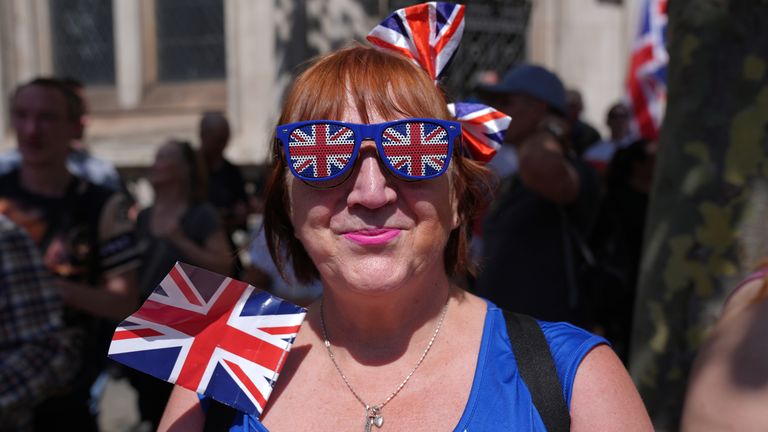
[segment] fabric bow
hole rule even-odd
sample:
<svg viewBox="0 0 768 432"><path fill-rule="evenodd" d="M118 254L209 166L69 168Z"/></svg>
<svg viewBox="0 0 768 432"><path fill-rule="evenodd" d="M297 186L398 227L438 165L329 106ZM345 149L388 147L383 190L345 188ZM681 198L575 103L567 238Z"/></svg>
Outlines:
<svg viewBox="0 0 768 432"><path fill-rule="evenodd" d="M464 5L439 2L427 2L394 11L368 34L367 40L376 47L395 52L408 58L423 68L436 83L457 51L464 28ZM462 124L462 133L464 143L472 158L483 163L488 162L495 154L497 149L502 145L504 134L511 120L509 116L483 104L462 102L448 105L450 111Z"/></svg>

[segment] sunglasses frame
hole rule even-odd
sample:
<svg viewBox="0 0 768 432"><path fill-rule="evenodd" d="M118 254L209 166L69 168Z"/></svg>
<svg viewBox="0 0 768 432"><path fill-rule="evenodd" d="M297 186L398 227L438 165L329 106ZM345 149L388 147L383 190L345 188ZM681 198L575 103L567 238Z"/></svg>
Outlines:
<svg viewBox="0 0 768 432"><path fill-rule="evenodd" d="M336 179L345 175L348 170L355 165L363 141L370 140L375 142L379 159L393 175L399 178L410 181L426 180L438 177L446 172L451 161L455 140L461 136L461 123L453 121L430 118L409 118L393 121L374 124L360 124L329 120L315 120L283 124L276 127L276 137L282 144L286 162L291 172L296 178L309 183L323 182ZM387 128L393 127L405 123L429 123L442 127L448 135L448 149L444 166L438 173L426 176L413 176L398 171L389 161L385 154L382 143L383 133ZM331 124L348 128L354 133L354 146L349 162L345 167L335 174L330 176L321 178L307 177L298 173L290 161L290 136L296 129L317 124Z"/></svg>

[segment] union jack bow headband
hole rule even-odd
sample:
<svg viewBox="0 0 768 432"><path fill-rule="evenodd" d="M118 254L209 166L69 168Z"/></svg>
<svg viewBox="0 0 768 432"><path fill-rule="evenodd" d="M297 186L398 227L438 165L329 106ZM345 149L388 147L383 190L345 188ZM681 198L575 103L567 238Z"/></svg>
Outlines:
<svg viewBox="0 0 768 432"><path fill-rule="evenodd" d="M457 51L464 28L464 5L439 2L427 2L394 11L368 34L367 40L376 47L403 55L424 69L436 83ZM449 110L462 124L462 133L464 144L473 159L484 163L489 161L503 142L504 134L511 120L508 116L488 106L475 103L457 103L448 105Z"/></svg>

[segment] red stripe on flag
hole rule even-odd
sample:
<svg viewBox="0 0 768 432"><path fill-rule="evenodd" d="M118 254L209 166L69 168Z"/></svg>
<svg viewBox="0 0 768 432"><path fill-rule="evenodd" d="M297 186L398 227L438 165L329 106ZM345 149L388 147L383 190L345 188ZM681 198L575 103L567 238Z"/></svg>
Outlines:
<svg viewBox="0 0 768 432"><path fill-rule="evenodd" d="M261 393L257 387L250 379L247 375L237 364L227 360L223 361L230 367L232 371L235 375L243 384L245 386L249 393L253 395L259 405L258 410L262 412L266 404L266 400Z"/></svg>
<svg viewBox="0 0 768 432"><path fill-rule="evenodd" d="M154 336L159 336L164 334L153 329L143 328L144 329L128 330L119 330L114 333L112 340L116 341L118 340L122 340L138 338L144 338Z"/></svg>
<svg viewBox="0 0 768 432"><path fill-rule="evenodd" d="M490 121L501 119L507 115L498 111L492 111L485 114L476 117L472 117L465 119L461 120L472 123L482 124L486 123Z"/></svg>
<svg viewBox="0 0 768 432"><path fill-rule="evenodd" d="M432 79L436 79L436 74L433 55L432 48L429 44L429 36L431 33L431 26L429 18L429 8L424 5L420 5L417 7L412 7L404 9L406 15L406 19L411 29L412 39L419 57L418 62L427 72ZM425 36L427 37L419 37L419 35Z"/></svg>
<svg viewBox="0 0 768 432"><path fill-rule="evenodd" d="M189 303L199 306L203 305L198 298L194 295L194 291L186 282L177 266L174 266L171 270L169 274L178 287L181 292Z"/></svg>
<svg viewBox="0 0 768 432"><path fill-rule="evenodd" d="M446 44L452 39L458 29L464 18L464 6L458 4L459 9L455 17L451 22L449 29L442 37L438 42L435 47L435 52L440 53L443 49Z"/></svg>
<svg viewBox="0 0 768 432"><path fill-rule="evenodd" d="M373 36L367 36L367 40L373 44L385 49L392 50L410 59L419 62L414 56L411 51L406 48L400 47L377 37Z"/></svg>
<svg viewBox="0 0 768 432"><path fill-rule="evenodd" d="M465 147L468 147L474 159L483 162L491 160L496 153L495 149L491 147L468 131L465 127L462 131L462 135L464 140L468 141L469 145L465 144Z"/></svg>
<svg viewBox="0 0 768 432"><path fill-rule="evenodd" d="M272 335L291 334L297 333L301 326L286 326L284 327L268 327L260 328L258 329Z"/></svg>

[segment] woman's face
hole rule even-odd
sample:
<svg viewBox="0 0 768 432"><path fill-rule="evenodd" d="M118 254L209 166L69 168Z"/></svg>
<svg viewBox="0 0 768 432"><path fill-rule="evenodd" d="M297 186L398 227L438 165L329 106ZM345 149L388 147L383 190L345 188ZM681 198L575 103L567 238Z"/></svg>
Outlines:
<svg viewBox="0 0 768 432"><path fill-rule="evenodd" d="M316 266L327 289L344 288L372 294L400 288L409 282L436 281L445 277L443 254L450 232L460 224L450 179L451 169L447 174L431 180L408 182L393 177L379 161L375 143L364 140L352 174L344 183L329 189L314 188L296 179L286 170L291 219L297 237L301 242ZM341 121L362 123L359 113L348 106ZM375 115L371 119L372 123L396 120Z"/></svg>
<svg viewBox="0 0 768 432"><path fill-rule="evenodd" d="M149 170L148 177L149 182L154 186L165 184L185 181L187 173L182 159L182 155L178 145L171 143L167 143L160 148L156 154L155 161Z"/></svg>

